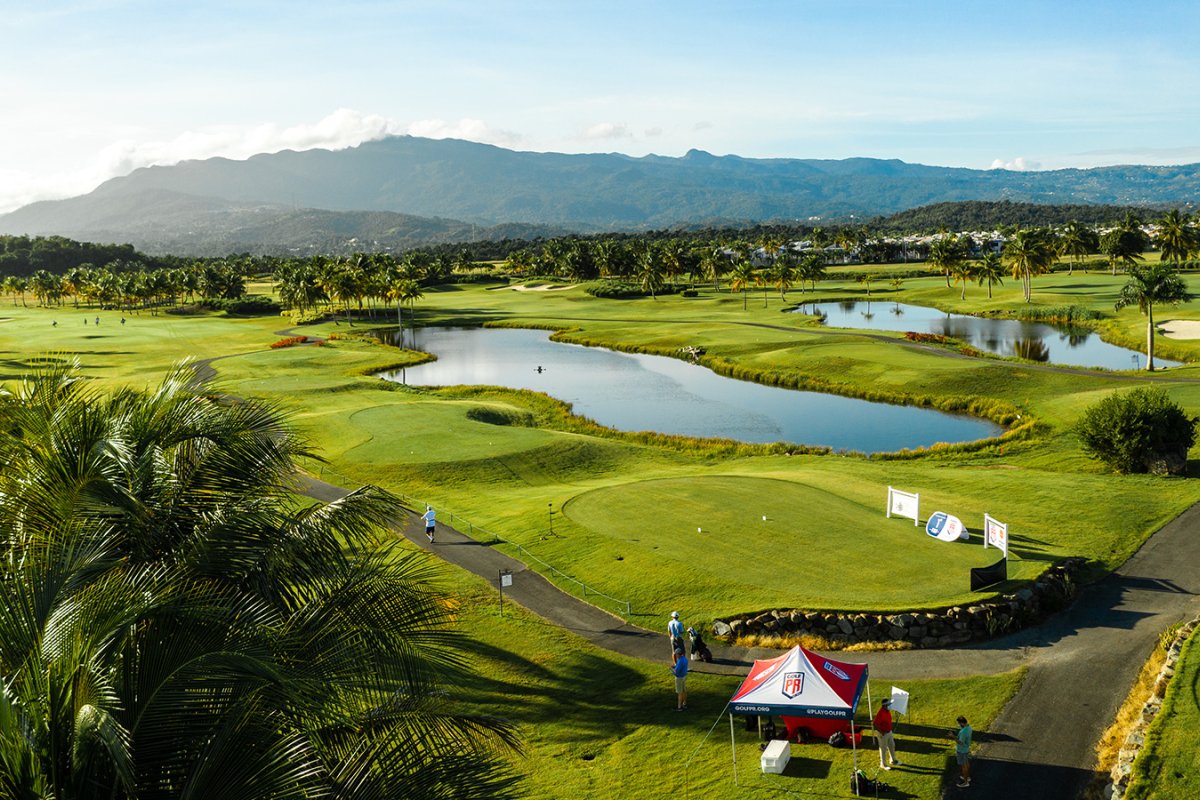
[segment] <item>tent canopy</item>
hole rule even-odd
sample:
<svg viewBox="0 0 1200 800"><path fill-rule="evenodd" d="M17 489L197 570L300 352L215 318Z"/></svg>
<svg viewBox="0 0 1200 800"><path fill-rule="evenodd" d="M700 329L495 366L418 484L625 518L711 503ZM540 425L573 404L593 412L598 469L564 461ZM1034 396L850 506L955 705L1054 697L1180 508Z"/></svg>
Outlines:
<svg viewBox="0 0 1200 800"><path fill-rule="evenodd" d="M837 661L809 651L798 645L775 659L756 660L750 672L730 700L730 712L742 715L782 715L851 720L867 683L868 665Z"/></svg>

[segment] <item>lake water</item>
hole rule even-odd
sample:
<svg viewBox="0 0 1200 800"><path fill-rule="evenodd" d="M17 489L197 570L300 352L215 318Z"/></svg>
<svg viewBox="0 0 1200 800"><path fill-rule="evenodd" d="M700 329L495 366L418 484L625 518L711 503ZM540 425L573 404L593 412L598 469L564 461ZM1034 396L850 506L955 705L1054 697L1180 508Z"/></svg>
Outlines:
<svg viewBox="0 0 1200 800"><path fill-rule="evenodd" d="M1035 361L1074 366L1127 370L1145 367L1145 354L1107 343L1094 332L1085 328L1061 328L1043 323L978 317L944 312L933 308L890 302L847 301L802 304L794 311L809 315L821 314L825 319L824 324L831 327L935 333L955 338L979 350L1005 356L1017 356ZM1156 366L1179 366L1179 362L1156 358Z"/></svg>
<svg viewBox="0 0 1200 800"><path fill-rule="evenodd" d="M944 442L965 442L999 435L1003 429L988 421L919 408L870 402L840 396L770 387L720 376L706 368L674 358L626 353L549 341L547 330L428 328L406 333L406 345L439 356L437 361L383 375L386 379L422 386L459 385L493 385L539 391L571 404L574 412L614 429L725 438L755 443L786 442L865 452L886 452Z"/></svg>

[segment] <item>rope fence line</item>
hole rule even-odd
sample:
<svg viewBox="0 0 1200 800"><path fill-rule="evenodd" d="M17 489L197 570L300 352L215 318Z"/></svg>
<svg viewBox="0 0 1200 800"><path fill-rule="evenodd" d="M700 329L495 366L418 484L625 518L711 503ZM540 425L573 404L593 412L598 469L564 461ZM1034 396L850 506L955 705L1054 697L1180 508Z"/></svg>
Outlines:
<svg viewBox="0 0 1200 800"><path fill-rule="evenodd" d="M578 586L583 598L589 602L597 602L591 598L599 598L609 601L619 610L623 610L627 618L632 614L631 601L619 599L600 591L580 580L564 572L528 550L524 545L507 539L445 508L438 508L437 513L443 517L448 517L447 522L453 527L476 542L480 541L479 534L499 543L515 548L526 563L530 561L536 562L548 572L571 584ZM318 477L323 480L327 474L337 478L339 485L360 487L365 485L321 463ZM411 511L415 512L426 506L433 506L434 504L400 492L391 492Z"/></svg>

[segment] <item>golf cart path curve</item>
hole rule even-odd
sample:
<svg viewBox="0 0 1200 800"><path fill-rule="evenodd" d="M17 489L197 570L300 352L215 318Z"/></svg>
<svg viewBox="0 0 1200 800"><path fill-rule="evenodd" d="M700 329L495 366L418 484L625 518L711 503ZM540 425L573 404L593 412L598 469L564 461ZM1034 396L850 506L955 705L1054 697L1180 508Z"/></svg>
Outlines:
<svg viewBox="0 0 1200 800"><path fill-rule="evenodd" d="M912 650L843 654L850 659L868 660L874 678L891 681L996 674L1027 665L1028 674L1019 691L982 735L971 789L948 789L949 796L967 792L974 798L1008 798L1014 794L1028 800L1073 798L1093 775L1094 749L1103 730L1110 724L1162 630L1200 612L1200 504L1195 504L1154 534L1125 564L1104 579L1083 589L1070 608L1039 625L992 641L939 650ZM428 543L420 519L409 513L395 526L398 532L414 544L495 584L501 569L514 574L505 596L550 622L578 634L599 647L631 657L666 663L669 659L667 633L644 630L563 591L524 564L439 522L435 544ZM774 657L779 651L711 645L714 662L693 664L694 671L745 675L755 658ZM303 475L302 492L326 503L346 494L346 489ZM970 719L972 709L960 710Z"/></svg>

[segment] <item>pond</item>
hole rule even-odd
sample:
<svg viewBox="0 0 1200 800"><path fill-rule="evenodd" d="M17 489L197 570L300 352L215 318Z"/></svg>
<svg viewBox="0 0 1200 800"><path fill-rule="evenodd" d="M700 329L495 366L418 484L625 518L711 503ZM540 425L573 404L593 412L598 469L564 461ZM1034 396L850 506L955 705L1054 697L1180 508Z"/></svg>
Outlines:
<svg viewBox="0 0 1200 800"><path fill-rule="evenodd" d="M1105 342L1095 332L1085 328L1062 328L1044 323L978 317L944 312L937 309L900 303L872 301L846 301L839 302L803 303L795 309L795 313L823 316L825 325L832 327L933 333L953 337L979 350L1005 356L1016 356L1034 361L1073 366L1128 370L1146 366L1144 354ZM1156 358L1156 366L1179 366L1179 362Z"/></svg>
<svg viewBox="0 0 1200 800"><path fill-rule="evenodd" d="M457 385L492 385L540 391L572 405L573 412L620 431L651 431L692 436L729 438L752 443L788 442L872 453L975 440L999 435L1003 428L988 421L921 408L878 403L821 393L784 389L723 377L701 366L669 357L625 353L550 341L547 330L428 328L406 333L406 346L438 355L437 361L380 375L390 380L424 386Z"/></svg>

